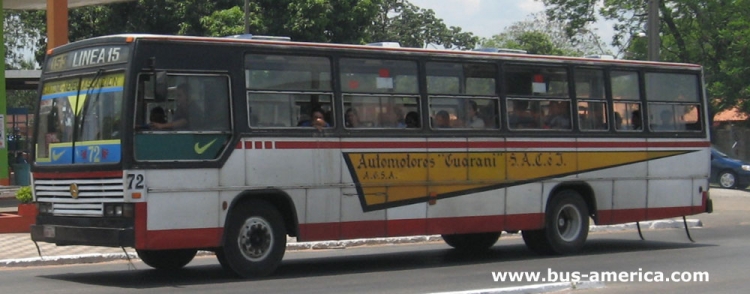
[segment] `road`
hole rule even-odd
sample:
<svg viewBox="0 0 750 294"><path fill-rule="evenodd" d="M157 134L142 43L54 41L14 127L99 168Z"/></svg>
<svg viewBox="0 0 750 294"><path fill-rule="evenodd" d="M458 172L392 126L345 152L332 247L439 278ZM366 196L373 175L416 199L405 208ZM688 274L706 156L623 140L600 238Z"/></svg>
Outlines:
<svg viewBox="0 0 750 294"><path fill-rule="evenodd" d="M712 189L716 213L695 216L703 221L705 228L693 229L691 233L696 243L688 242L683 230L676 229L644 231L646 241L639 240L636 231L592 233L582 254L562 257L542 257L529 252L518 237L503 237L490 252L471 255L458 254L442 243L362 247L356 248L289 252L274 277L256 280L240 280L227 276L212 256L198 257L182 271L169 273L152 270L140 262L135 262L136 270L129 269L127 263L121 261L98 264L0 269L0 288L3 293L130 293L137 290L158 291L179 291L183 293L429 293L493 288L535 284L531 281L517 282L494 282L492 272L540 272L544 278L549 271L564 273L663 271L668 274L674 271L705 272L709 274L709 282L674 283L606 282L603 288L578 290L577 293L750 293L746 270L750 260L747 250L750 239L750 192Z"/></svg>

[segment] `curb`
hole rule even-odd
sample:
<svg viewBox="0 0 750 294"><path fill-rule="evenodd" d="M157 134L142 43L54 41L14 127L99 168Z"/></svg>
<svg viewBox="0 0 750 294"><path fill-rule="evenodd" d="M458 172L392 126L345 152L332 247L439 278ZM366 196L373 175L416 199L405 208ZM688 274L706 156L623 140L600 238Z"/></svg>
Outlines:
<svg viewBox="0 0 750 294"><path fill-rule="evenodd" d="M582 289L604 288L606 286L601 282L580 281L576 282L564 282L528 285L524 286L510 287L501 288L483 289L449 292L444 292L430 293L433 294L513 294L517 293L521 294L532 293L542 293L566 291L572 291Z"/></svg>
<svg viewBox="0 0 750 294"><path fill-rule="evenodd" d="M442 241L442 237L438 235L428 235L426 236L398 237L383 238L355 239L339 241L305 242L296 242L296 238L287 238L287 250L292 251L332 249L342 249L365 246L422 243ZM18 259L8 259L0 260L0 267L25 267L45 265L54 265L96 263L117 260L138 259L137 253L133 250L126 253L95 253L76 255L70 255L48 256ZM641 228L649 230L676 228L684 228L682 220L660 220L641 222ZM600 226L590 226L590 232L615 232L636 229L636 223L625 223L627 224ZM703 227L702 222L698 219L688 219L687 223L690 228ZM197 256L215 255L209 251L199 251ZM465 292L469 293L496 293L494 292ZM520 236L520 233L507 234L513 236ZM521 293L538 293L536 292L517 292ZM500 293L514 293L512 292L496 292ZM553 285L551 284L539 284L543 285ZM572 283L562 283L568 285ZM561 283L552 283L556 285Z"/></svg>

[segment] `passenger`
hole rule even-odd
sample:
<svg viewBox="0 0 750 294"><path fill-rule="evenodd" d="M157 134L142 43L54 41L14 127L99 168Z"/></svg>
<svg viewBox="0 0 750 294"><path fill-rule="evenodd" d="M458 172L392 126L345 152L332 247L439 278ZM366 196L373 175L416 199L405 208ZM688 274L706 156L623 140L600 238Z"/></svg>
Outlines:
<svg viewBox="0 0 750 294"><path fill-rule="evenodd" d="M529 100L512 100L513 110L508 114L509 128L532 128L537 127L533 116L528 109Z"/></svg>
<svg viewBox="0 0 750 294"><path fill-rule="evenodd" d="M674 120L674 116L672 112L672 111L665 109L660 114L661 124L657 126L656 130L676 130L676 126Z"/></svg>
<svg viewBox="0 0 750 294"><path fill-rule="evenodd" d="M467 100L465 107L465 113L466 117L465 119L464 126L470 128L484 128L485 126L484 120L478 117L478 107L476 102L471 100Z"/></svg>
<svg viewBox="0 0 750 294"><path fill-rule="evenodd" d="M633 130L641 130L642 128L642 119L639 110L634 110L631 115L631 123Z"/></svg>
<svg viewBox="0 0 750 294"><path fill-rule="evenodd" d="M345 116L345 126L348 128L356 128L361 127L361 123L360 123L357 111L354 108L350 108L346 111Z"/></svg>
<svg viewBox="0 0 750 294"><path fill-rule="evenodd" d="M299 126L315 127L316 129L321 130L324 128L328 128L331 126L325 121L323 111L320 109L315 109L312 113L312 119L310 120L305 121L299 124Z"/></svg>
<svg viewBox="0 0 750 294"><path fill-rule="evenodd" d="M550 107L550 111L549 115L545 121L545 128L556 129L570 129L570 120L568 117L569 111L569 107L565 107L568 105L567 102L557 101L551 101L549 105Z"/></svg>
<svg viewBox="0 0 750 294"><path fill-rule="evenodd" d="M407 113L405 119L406 128L420 128L421 123L420 122L420 117L418 113L414 111L410 111L412 112Z"/></svg>
<svg viewBox="0 0 750 294"><path fill-rule="evenodd" d="M389 128L405 128L406 126L402 118L402 112L400 108L394 107L390 111L384 112L380 114L380 127Z"/></svg>
<svg viewBox="0 0 750 294"><path fill-rule="evenodd" d="M152 128L157 129L189 129L189 109L188 84L181 84L176 87L174 94L175 94L176 107L172 121L163 123L153 122L151 124Z"/></svg>
<svg viewBox="0 0 750 294"><path fill-rule="evenodd" d="M444 110L440 110L435 116L434 119L434 127L437 128L450 128L450 117L448 112Z"/></svg>
<svg viewBox="0 0 750 294"><path fill-rule="evenodd" d="M149 120L150 123L159 123L163 124L167 123L167 119L165 110L160 106L156 106L150 111Z"/></svg>

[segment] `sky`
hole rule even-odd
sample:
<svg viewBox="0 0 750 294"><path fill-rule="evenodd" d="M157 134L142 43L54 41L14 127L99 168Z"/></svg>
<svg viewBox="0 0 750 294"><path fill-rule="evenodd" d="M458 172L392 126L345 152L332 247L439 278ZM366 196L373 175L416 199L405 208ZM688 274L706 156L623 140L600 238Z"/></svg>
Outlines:
<svg viewBox="0 0 750 294"><path fill-rule="evenodd" d="M501 32L507 27L516 22L530 19L530 14L544 11L544 4L538 0L407 0L411 3L421 8L433 10L438 18L442 19L447 27L454 26L461 27L462 31L470 32L479 37L488 38ZM610 43L613 32L611 24L600 22L593 26L606 44Z"/></svg>

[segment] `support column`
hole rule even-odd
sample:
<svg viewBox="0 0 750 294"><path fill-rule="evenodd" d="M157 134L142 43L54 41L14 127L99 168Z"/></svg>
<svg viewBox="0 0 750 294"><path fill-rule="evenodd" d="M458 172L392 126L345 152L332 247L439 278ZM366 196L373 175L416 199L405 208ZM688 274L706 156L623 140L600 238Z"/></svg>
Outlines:
<svg viewBox="0 0 750 294"><path fill-rule="evenodd" d="M51 49L68 43L68 0L47 0L47 34L48 38L47 49Z"/></svg>
<svg viewBox="0 0 750 294"><path fill-rule="evenodd" d="M8 151L7 148L7 136L5 136L5 132L2 132L2 148L0 148L0 186L6 186L10 184L9 173ZM5 68L5 61L0 66L0 113L4 118L1 122L5 128L5 117L7 116L6 101L6 91ZM5 56L4 46L0 46L0 56ZM4 12L3 5L3 1L0 1L0 12ZM0 44L4 44L4 36L0 34ZM4 31L4 24L0 22L0 31Z"/></svg>

